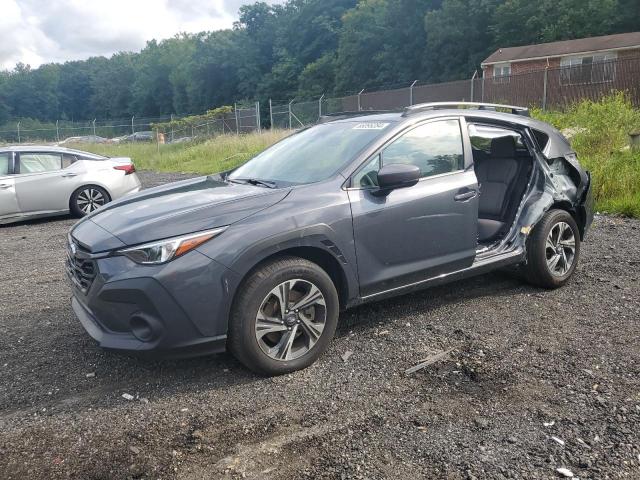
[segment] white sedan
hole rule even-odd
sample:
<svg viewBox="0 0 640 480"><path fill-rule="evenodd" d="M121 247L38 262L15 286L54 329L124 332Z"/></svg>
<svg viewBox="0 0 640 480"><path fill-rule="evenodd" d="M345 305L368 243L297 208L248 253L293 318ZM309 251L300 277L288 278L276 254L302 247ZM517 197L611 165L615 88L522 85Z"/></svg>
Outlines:
<svg viewBox="0 0 640 480"><path fill-rule="evenodd" d="M135 168L130 158L110 158L82 151L53 146L18 146L0 148L0 225L32 218L71 214L81 217L111 201L140 190L141 184L135 172Z"/></svg>

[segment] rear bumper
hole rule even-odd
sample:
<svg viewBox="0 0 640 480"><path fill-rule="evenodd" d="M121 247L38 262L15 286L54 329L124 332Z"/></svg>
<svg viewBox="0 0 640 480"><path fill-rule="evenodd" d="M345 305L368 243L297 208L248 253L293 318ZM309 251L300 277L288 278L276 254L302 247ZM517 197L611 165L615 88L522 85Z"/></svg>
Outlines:
<svg viewBox="0 0 640 480"><path fill-rule="evenodd" d="M590 172L586 172L588 179L588 183L586 188L582 195L582 197L577 209L579 216L580 214L581 224L580 226L582 239L583 241L593 221L594 215L594 202L591 176Z"/></svg>
<svg viewBox="0 0 640 480"><path fill-rule="evenodd" d="M231 294L230 286L235 284L234 274L225 267L194 251L165 265L156 267L140 266L123 257L110 257L95 260L97 275L85 293L71 279L73 287L72 308L76 316L89 335L103 348L162 358L189 357L225 351L228 316Z"/></svg>
<svg viewBox="0 0 640 480"><path fill-rule="evenodd" d="M114 185L112 186L111 190L112 196L112 200L118 199L130 194L136 193L141 190L141 182L138 177L136 173L131 173L133 174L126 175Z"/></svg>

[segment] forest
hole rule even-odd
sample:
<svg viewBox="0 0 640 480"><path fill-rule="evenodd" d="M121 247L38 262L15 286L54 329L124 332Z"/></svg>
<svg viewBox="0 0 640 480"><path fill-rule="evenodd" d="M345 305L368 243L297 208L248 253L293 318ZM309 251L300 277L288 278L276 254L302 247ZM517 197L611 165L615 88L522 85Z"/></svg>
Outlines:
<svg viewBox="0 0 640 480"><path fill-rule="evenodd" d="M95 57L84 60L44 64L36 68L19 63L10 71L0 72L0 125L19 119L36 119L40 121L103 119L197 113L241 100L272 99L276 101L351 93L363 89L403 86L415 80L428 83L470 78L482 60L497 48L640 30L640 2L635 0L289 0L281 4L271 5L259 2L241 7L238 20L232 29L179 35L162 41L150 40L140 52L119 52L109 58Z"/></svg>

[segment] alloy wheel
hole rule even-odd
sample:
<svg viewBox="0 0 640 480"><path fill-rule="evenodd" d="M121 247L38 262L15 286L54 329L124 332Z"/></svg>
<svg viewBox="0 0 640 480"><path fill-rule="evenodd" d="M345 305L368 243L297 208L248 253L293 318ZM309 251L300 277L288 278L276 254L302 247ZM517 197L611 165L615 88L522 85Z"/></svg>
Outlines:
<svg viewBox="0 0 640 480"><path fill-rule="evenodd" d="M103 193L97 189L89 187L81 191L77 196L77 205L80 210L86 214L90 213L100 207L104 205L106 201L105 197Z"/></svg>
<svg viewBox="0 0 640 480"><path fill-rule="evenodd" d="M553 276L564 276L571 268L575 257L576 241L573 231L569 225L565 222L557 222L551 229L548 234L545 246L545 254L548 267Z"/></svg>
<svg viewBox="0 0 640 480"><path fill-rule="evenodd" d="M263 301L257 313L255 327L255 337L262 351L272 359L280 361L288 361L301 357L310 351L320 338L325 327L327 316L327 312L325 299L319 288L309 281L300 279L293 279L281 283L270 291Z"/></svg>

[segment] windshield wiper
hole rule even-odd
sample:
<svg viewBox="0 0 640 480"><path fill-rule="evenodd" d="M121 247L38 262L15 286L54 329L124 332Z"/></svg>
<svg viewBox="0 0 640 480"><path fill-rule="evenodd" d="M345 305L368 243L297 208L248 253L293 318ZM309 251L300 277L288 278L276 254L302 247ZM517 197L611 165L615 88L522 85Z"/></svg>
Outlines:
<svg viewBox="0 0 640 480"><path fill-rule="evenodd" d="M277 186L275 182L270 181L251 178L235 178L233 179L228 179L227 181L231 182L249 184L257 186L261 186L269 188L276 188Z"/></svg>

